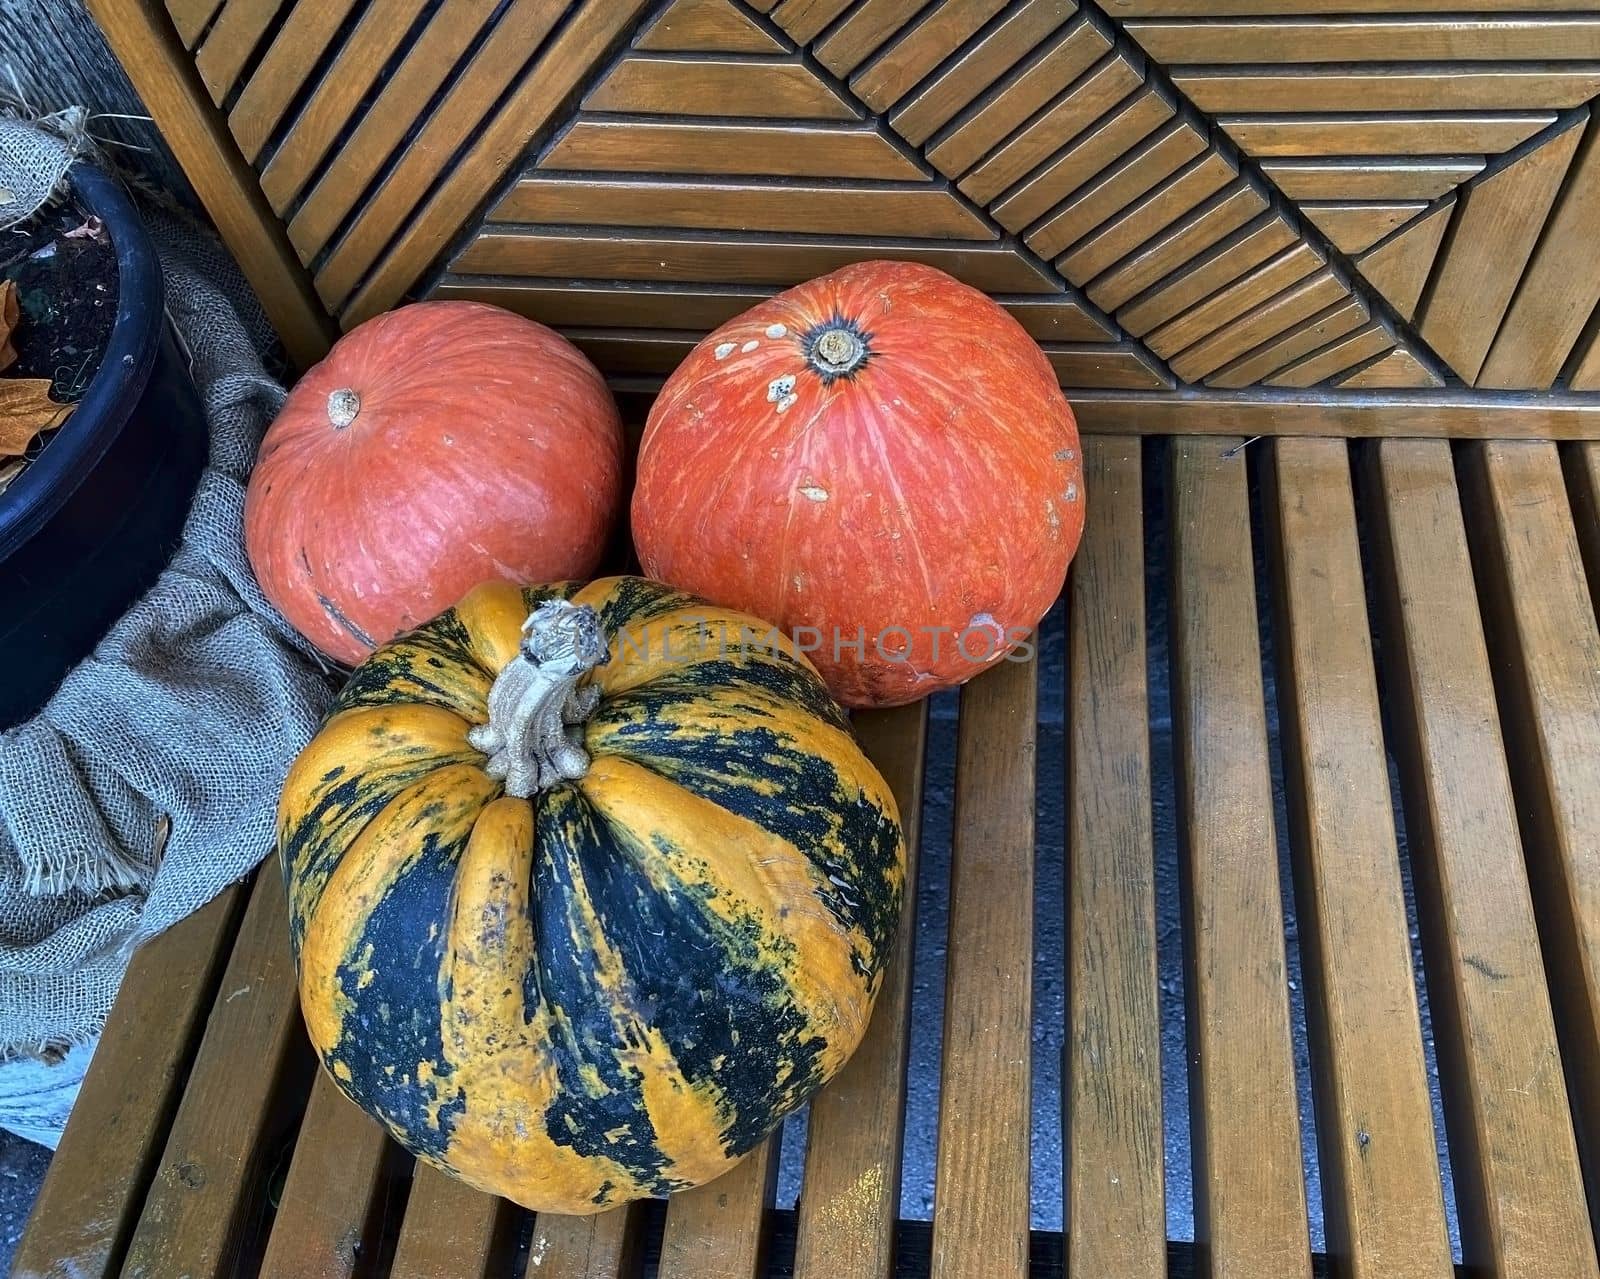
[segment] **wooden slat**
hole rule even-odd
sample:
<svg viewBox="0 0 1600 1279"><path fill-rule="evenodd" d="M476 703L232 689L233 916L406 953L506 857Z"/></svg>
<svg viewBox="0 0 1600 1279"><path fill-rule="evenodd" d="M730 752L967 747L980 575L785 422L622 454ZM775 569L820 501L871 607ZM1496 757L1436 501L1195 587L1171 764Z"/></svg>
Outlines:
<svg viewBox="0 0 1600 1279"><path fill-rule="evenodd" d="M1271 160L1262 164L1263 172L1288 199L1350 201L1375 200L1430 201L1468 180L1485 168L1483 157L1469 158L1401 158L1338 160L1302 159Z"/></svg>
<svg viewBox="0 0 1600 1279"><path fill-rule="evenodd" d="M1211 294L1203 301L1146 336L1145 343L1159 355L1170 357L1186 349L1223 326L1257 311L1265 302L1308 276L1324 263L1323 255L1311 245L1303 242L1295 244Z"/></svg>
<svg viewBox="0 0 1600 1279"><path fill-rule="evenodd" d="M1003 140L1111 49L1111 42L1092 22L1080 21L1049 42L1012 75L996 86L992 94L926 150L927 158L935 168L953 178L966 173Z"/></svg>
<svg viewBox="0 0 1600 1279"><path fill-rule="evenodd" d="M1204 379L1245 353L1289 330L1311 316L1350 297L1349 291L1328 267L1282 292L1247 315L1239 318L1182 352L1171 361L1172 371L1180 378L1193 383Z"/></svg>
<svg viewBox="0 0 1600 1279"><path fill-rule="evenodd" d="M1459 192L1457 210L1439 256L1439 265L1422 307L1418 331L1438 355L1467 382L1474 383L1558 192L1583 131L1584 118L1576 118L1530 153Z"/></svg>
<svg viewBox="0 0 1600 1279"><path fill-rule="evenodd" d="M1185 925L1196 1232L1215 1272L1241 1279L1310 1276L1310 1259L1297 1103L1285 978L1285 954L1260 660L1244 453L1239 439L1196 437L1173 441L1170 495L1174 564L1171 580L1174 742L1183 854L1186 860Z"/></svg>
<svg viewBox="0 0 1600 1279"><path fill-rule="evenodd" d="M463 274L545 275L560 278L715 281L738 284L794 285L852 262L891 256L935 265L987 292L1054 293L1060 286L1020 256L1000 247L885 243L868 239L800 242L788 238L754 235L739 237L640 235L626 239L487 229L463 251L452 269Z"/></svg>
<svg viewBox="0 0 1600 1279"><path fill-rule="evenodd" d="M646 227L670 227L831 234L891 235L989 241L997 234L962 201L946 189L927 184L895 188L876 185L800 181L778 184L712 180L606 179L535 172L518 183L490 213L489 221Z"/></svg>
<svg viewBox="0 0 1600 1279"><path fill-rule="evenodd" d="M770 2L760 7L771 12L772 19L799 44L808 44L849 8L855 0L782 0L774 7Z"/></svg>
<svg viewBox="0 0 1600 1279"><path fill-rule="evenodd" d="M1221 118L1217 123L1246 152L1258 158L1303 156L1494 155L1507 151L1554 122L1553 112L1477 113L1362 116L1257 115Z"/></svg>
<svg viewBox="0 0 1600 1279"><path fill-rule="evenodd" d="M1415 874L1419 916L1465 1262L1487 1274L1593 1277L1596 1263L1517 823L1449 446L1441 442L1386 440L1368 454L1375 557L1384 624L1384 678L1403 788L1408 848Z"/></svg>
<svg viewBox="0 0 1600 1279"><path fill-rule="evenodd" d="M224 6L203 41L195 56L195 65L215 104L221 106L238 81L241 72L277 15L280 0L225 0Z"/></svg>
<svg viewBox="0 0 1600 1279"><path fill-rule="evenodd" d="M1117 11L1127 17L1223 16L1344 14L1445 12L1450 13L1472 12L1503 13L1507 7L1506 0L1115 0ZM1545 11L1590 10L1594 0L1541 0L1540 7Z"/></svg>
<svg viewBox="0 0 1600 1279"><path fill-rule="evenodd" d="M1102 344L1083 344L1070 346L1045 346L1044 352L1062 385L1069 388L1090 387L1136 389L1166 389L1173 385L1173 379L1138 348L1113 346Z"/></svg>
<svg viewBox="0 0 1600 1279"><path fill-rule="evenodd" d="M1205 379L1208 386L1235 389L1256 384L1306 355L1320 350L1366 324L1369 317L1367 307L1360 299L1352 296L1339 300L1285 332L1241 356Z"/></svg>
<svg viewBox="0 0 1600 1279"><path fill-rule="evenodd" d="M1480 387L1502 389L1547 387L1553 383L1600 300L1600 272L1594 271L1594 227L1600 223L1600 118L1591 118L1563 186L1476 383Z"/></svg>
<svg viewBox="0 0 1600 1279"><path fill-rule="evenodd" d="M1380 389L1435 388L1443 385L1442 380L1423 364L1411 353L1402 349L1396 349L1375 362L1357 370L1335 384L1345 389Z"/></svg>
<svg viewBox="0 0 1600 1279"><path fill-rule="evenodd" d="M970 105L978 96L1000 81L1007 71L1077 12L1076 0L1037 0L1030 4L1015 5L1005 17L941 71L900 103L890 117L891 126L913 145L920 146Z"/></svg>
<svg viewBox="0 0 1600 1279"><path fill-rule="evenodd" d="M73 1109L73 1116L49 1165L11 1266L14 1279L38 1279L61 1275L98 1279L116 1275L182 1090L192 1052L203 1029L244 902L244 888L234 885L188 918L144 944L131 959Z"/></svg>
<svg viewBox="0 0 1600 1279"><path fill-rule="evenodd" d="M591 1216L577 1217L537 1214L527 1262L522 1279L634 1279L642 1235L644 1202L638 1201Z"/></svg>
<svg viewBox="0 0 1600 1279"><path fill-rule="evenodd" d="M653 115L716 116L856 120L862 113L798 61L755 61L747 57L714 57L702 55L656 55L626 58L584 100L586 110Z"/></svg>
<svg viewBox="0 0 1600 1279"><path fill-rule="evenodd" d="M1024 1279L1028 1272L1030 1159L1031 1004L1037 665L1030 661L1004 661L961 689L948 932L948 953L931 1268L931 1279Z"/></svg>
<svg viewBox="0 0 1600 1279"><path fill-rule="evenodd" d="M1195 160L1158 189L1136 203L1057 261L1057 267L1075 283L1083 283L1096 277L1238 176L1232 163L1214 151Z"/></svg>
<svg viewBox="0 0 1600 1279"><path fill-rule="evenodd" d="M1574 351L1576 362L1569 379L1570 389L1577 392L1600 390L1600 329L1590 329L1580 341Z"/></svg>
<svg viewBox="0 0 1600 1279"><path fill-rule="evenodd" d="M562 136L540 166L545 170L652 172L740 176L789 176L907 180L923 178L923 172L872 126L848 127L590 120L580 119Z"/></svg>
<svg viewBox="0 0 1600 1279"><path fill-rule="evenodd" d="M1377 356L1392 348L1395 339L1380 324L1370 324L1343 338L1334 341L1264 380L1266 386L1287 388L1309 388Z"/></svg>
<svg viewBox="0 0 1600 1279"><path fill-rule="evenodd" d="M1301 248L1307 275L1321 255L1307 245L1297 245L1293 227L1275 213L1265 213L1174 274L1143 293L1117 313L1117 320L1131 333L1142 336L1238 281L1251 279L1251 273L1291 248ZM1218 297L1215 303L1225 309L1230 304ZM1091 284L1090 297L1100 291ZM1286 278L1280 287L1292 282Z"/></svg>
<svg viewBox="0 0 1600 1279"><path fill-rule="evenodd" d="M1356 264L1363 278L1387 300L1401 318L1408 322L1413 318L1454 212L1454 198L1444 202L1359 257Z"/></svg>
<svg viewBox="0 0 1600 1279"><path fill-rule="evenodd" d="M1452 1256L1444 1212L1370 633L1347 445L1341 440L1279 440L1272 444L1268 495L1278 618L1279 696L1297 907L1312 1047L1312 1074L1329 1253L1353 1279L1453 1279Z"/></svg>
<svg viewBox="0 0 1600 1279"><path fill-rule="evenodd" d="M337 138L351 120L424 5L425 0L369 0L356 27L314 89L261 172L261 186L274 212L285 215Z"/></svg>
<svg viewBox="0 0 1600 1279"><path fill-rule="evenodd" d="M1116 161L1174 115L1175 106L1154 87L1146 86L1126 103L1083 132L1066 150L991 208L992 215L1007 229L1018 232Z"/></svg>
<svg viewBox="0 0 1600 1279"><path fill-rule="evenodd" d="M1424 201L1396 202L1356 202L1307 203L1300 206L1300 212L1340 250L1351 255L1360 253L1421 214L1428 207Z"/></svg>
<svg viewBox="0 0 1600 1279"><path fill-rule="evenodd" d="M1600 1030L1600 640L1558 452L1552 443L1497 442L1472 446L1465 457L1466 501L1477 516L1470 525L1492 658L1497 673L1511 773L1530 848L1529 873L1568 1077L1572 1081L1579 1142L1591 1177L1591 1203L1600 1202L1600 1187L1592 1182L1600 1166Z"/></svg>
<svg viewBox="0 0 1600 1279"><path fill-rule="evenodd" d="M1427 20L1384 19L1294 20L1212 19L1202 22L1132 20L1125 28L1156 60L1171 64L1287 63L1442 61L1498 61L1600 58L1600 18L1539 16L1514 18Z"/></svg>
<svg viewBox="0 0 1600 1279"><path fill-rule="evenodd" d="M1104 59L1047 108L994 151L985 160L960 180L959 187L968 197L981 204L990 201L1014 185L1057 152L1063 139L1074 139L1144 83L1142 73L1119 51Z"/></svg>
<svg viewBox="0 0 1600 1279"><path fill-rule="evenodd" d="M886 112L982 28L984 24L1005 8L1009 0L940 0L925 16L857 73L851 81L851 92L878 112Z"/></svg>
<svg viewBox="0 0 1600 1279"><path fill-rule="evenodd" d="M254 178L192 71L168 21L153 5L123 3L118 0L87 0L88 8L195 189L224 242L245 273L294 364L304 368L322 357L330 343L332 328Z"/></svg>
<svg viewBox="0 0 1600 1279"><path fill-rule="evenodd" d="M384 1186L382 1177L386 1155L393 1149L380 1125L344 1097L324 1071L318 1070L290 1167L278 1202L274 1225L258 1279L354 1279L363 1263L377 1254L381 1223L377 1218Z"/></svg>
<svg viewBox="0 0 1600 1279"><path fill-rule="evenodd" d="M375 101L360 117L352 134L333 152L330 161L288 223L288 233L303 261L310 262L327 244L395 149L419 121L419 117L493 12L478 0L444 0L395 72L383 84Z"/></svg>
<svg viewBox="0 0 1600 1279"><path fill-rule="evenodd" d="M166 0L166 8L175 29L185 49L192 49L222 6L223 0Z"/></svg>
<svg viewBox="0 0 1600 1279"><path fill-rule="evenodd" d="M860 0L850 14L813 49L814 57L836 75L845 79L892 36L929 4L931 0Z"/></svg>
<svg viewBox="0 0 1600 1279"><path fill-rule="evenodd" d="M391 1268L390 1279L485 1279L498 1275L509 1247L508 1226L511 1211L508 1203L476 1190L435 1169L418 1162Z"/></svg>
<svg viewBox="0 0 1600 1279"><path fill-rule="evenodd" d="M560 332L605 373L612 376L666 376L683 362L703 335L676 329L647 329L639 330L562 328Z"/></svg>
<svg viewBox="0 0 1600 1279"><path fill-rule="evenodd" d="M926 729L926 702L893 710L857 714L853 723L865 752L882 773L896 799L907 844L906 905L866 1037L844 1070L811 1100L803 1194L799 1202L794 1270L796 1279L889 1279L893 1272L895 1228L898 1218L915 916L914 907Z"/></svg>
<svg viewBox="0 0 1600 1279"><path fill-rule="evenodd" d="M356 0L298 0L229 112L229 126L247 162L254 163L293 99L304 88L312 72L354 6Z"/></svg>
<svg viewBox="0 0 1600 1279"><path fill-rule="evenodd" d="M1479 70L1420 69L1413 65L1371 66L1356 70L1295 68L1272 71L1176 71L1174 81L1199 109L1215 114L1281 110L1286 101L1307 112L1563 109L1576 106L1600 93L1600 67L1585 63L1566 66L1510 66Z"/></svg>
<svg viewBox="0 0 1600 1279"><path fill-rule="evenodd" d="M289 948L286 896L275 866L257 877L197 1055L122 1267L123 1279L218 1279L232 1273L242 1233L262 1193L274 1141L284 1134L286 1116L275 1114L275 1096L294 1059L311 1057L299 1019L293 959Z"/></svg>
<svg viewBox="0 0 1600 1279"><path fill-rule="evenodd" d="M768 32L731 0L674 0L668 8L637 41L636 48L654 52L777 53L785 51L784 43Z"/></svg>
<svg viewBox="0 0 1600 1279"><path fill-rule="evenodd" d="M542 50L490 120L478 130L469 148L447 173L440 186L399 234L347 305L340 318L347 327L394 304L438 255L440 247L456 234L483 199L494 175L503 174L534 138L541 138L555 115L599 61L631 25L648 0L579 0L580 8L570 9L556 37Z"/></svg>
<svg viewBox="0 0 1600 1279"><path fill-rule="evenodd" d="M1027 235L1028 245L1043 256L1054 256L1075 243L1207 149L1207 139L1187 121L1179 120L1168 126L1111 169L1084 186Z"/></svg>
<svg viewBox="0 0 1600 1279"><path fill-rule="evenodd" d="M1112 436L1085 442L1085 485L1097 504L1072 573L1069 612L1068 882L1066 907L1068 1031L1063 1103L1068 1273L1158 1279L1166 1274L1160 996L1158 985L1144 599L1144 534L1139 440Z"/></svg>
<svg viewBox="0 0 1600 1279"><path fill-rule="evenodd" d="M665 1230L657 1279L760 1279L765 1259L778 1160L779 1136L775 1134L732 1170L710 1184L674 1195L669 1201Z"/></svg>
<svg viewBox="0 0 1600 1279"><path fill-rule="evenodd" d="M474 134L523 67L530 50L538 49L570 8L565 0L513 0L414 139L400 150L394 167L384 172L313 278L316 289L331 310L341 305L405 219L414 211L420 195L448 170L453 156ZM299 214L290 225L292 238Z"/></svg>
<svg viewBox="0 0 1600 1279"><path fill-rule="evenodd" d="M1034 339L1041 342L1068 342L1106 340L1113 336L1110 328L1074 301L1066 300L1002 297L997 299Z"/></svg>
<svg viewBox="0 0 1600 1279"><path fill-rule="evenodd" d="M1210 261L1242 237L1247 239L1260 232L1262 237L1241 251L1247 267L1297 238L1283 219L1274 215L1250 224L1267 206L1267 199L1248 181L1240 179L1169 226L1110 271L1090 282L1085 289L1094 303L1111 311L1133 301L1132 310L1141 306L1144 294L1163 291L1162 280L1188 278L1189 264ZM1200 298L1208 289L1194 295Z"/></svg>

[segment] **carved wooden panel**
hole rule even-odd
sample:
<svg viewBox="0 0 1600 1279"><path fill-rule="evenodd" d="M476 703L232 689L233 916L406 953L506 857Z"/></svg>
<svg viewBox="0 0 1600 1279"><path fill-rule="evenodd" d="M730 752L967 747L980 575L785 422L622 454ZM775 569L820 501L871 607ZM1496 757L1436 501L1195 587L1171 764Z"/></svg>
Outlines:
<svg viewBox="0 0 1600 1279"><path fill-rule="evenodd" d="M1600 144L1589 104L1600 94L1600 8L1550 0L1509 11L1486 0L608 0L166 0L167 58L226 130L237 205L262 210L273 251L304 268L315 307L345 326L412 296L484 297L563 329L618 379L660 379L708 329L770 293L853 260L884 255L933 263L994 295L1021 320L1095 419L1122 429L1202 429L1221 412L1266 428L1381 432L1383 414L1411 404L1410 429L1458 432L1473 405L1495 404L1509 432L1589 435L1599 430ZM148 0L93 0L113 40ZM156 56L123 33L119 48L142 87Z"/></svg>

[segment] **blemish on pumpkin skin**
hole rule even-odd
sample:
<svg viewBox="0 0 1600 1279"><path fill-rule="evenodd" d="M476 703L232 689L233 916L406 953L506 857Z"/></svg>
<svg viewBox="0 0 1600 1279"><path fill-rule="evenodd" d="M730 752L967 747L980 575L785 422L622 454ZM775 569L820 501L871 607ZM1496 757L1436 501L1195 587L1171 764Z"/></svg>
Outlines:
<svg viewBox="0 0 1600 1279"><path fill-rule="evenodd" d="M719 361L725 360L736 349L736 343L728 342L717 345L714 351L714 358Z"/></svg>
<svg viewBox="0 0 1600 1279"><path fill-rule="evenodd" d="M826 502L830 496L827 490L817 485L813 484L801 487L798 491L801 495L813 502Z"/></svg>
<svg viewBox="0 0 1600 1279"><path fill-rule="evenodd" d="M744 344L740 349L741 353L748 354L757 350L760 344L759 340L753 339Z"/></svg>

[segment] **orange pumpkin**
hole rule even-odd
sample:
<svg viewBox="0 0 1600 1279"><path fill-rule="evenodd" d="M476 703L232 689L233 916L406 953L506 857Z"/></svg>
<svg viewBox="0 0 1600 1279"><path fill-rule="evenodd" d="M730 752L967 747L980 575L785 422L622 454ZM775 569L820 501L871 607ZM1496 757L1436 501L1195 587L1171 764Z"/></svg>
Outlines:
<svg viewBox="0 0 1600 1279"><path fill-rule="evenodd" d="M634 538L645 573L723 605L775 620L805 648L838 700L855 707L902 704L966 679L1017 647L1058 596L1084 524L1083 480L1076 423L1048 360L1015 320L990 299L933 268L896 261L856 264L766 301L707 337L669 379L651 411L641 446L632 512Z"/></svg>
<svg viewBox="0 0 1600 1279"><path fill-rule="evenodd" d="M303 635L331 658L353 665L379 645L437 615L486 579L503 578L522 583L589 576L598 565L622 500L623 440L618 410L599 372L572 344L542 325L490 305L443 301L414 304L370 320L350 332L298 383L265 438L248 493L245 536L248 554L265 595Z"/></svg>

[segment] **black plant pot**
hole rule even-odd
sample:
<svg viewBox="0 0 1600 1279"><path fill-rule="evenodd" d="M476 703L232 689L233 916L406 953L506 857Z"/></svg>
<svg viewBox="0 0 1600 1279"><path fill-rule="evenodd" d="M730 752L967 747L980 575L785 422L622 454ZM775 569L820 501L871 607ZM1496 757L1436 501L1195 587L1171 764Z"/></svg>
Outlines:
<svg viewBox="0 0 1600 1279"><path fill-rule="evenodd" d="M207 453L206 427L196 391L164 317L162 277L155 248L130 200L112 178L81 163L68 176L78 206L100 218L115 248L118 276L117 312L103 359L75 412L33 463L0 495L0 727L8 727L38 712L69 669L90 653L107 630L158 577L176 548Z"/></svg>

